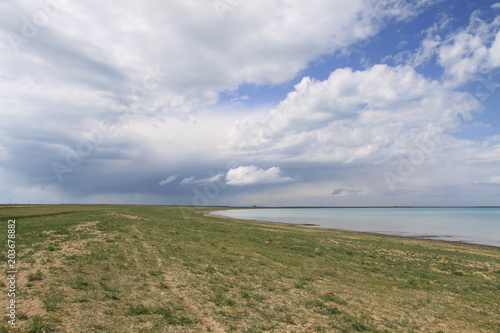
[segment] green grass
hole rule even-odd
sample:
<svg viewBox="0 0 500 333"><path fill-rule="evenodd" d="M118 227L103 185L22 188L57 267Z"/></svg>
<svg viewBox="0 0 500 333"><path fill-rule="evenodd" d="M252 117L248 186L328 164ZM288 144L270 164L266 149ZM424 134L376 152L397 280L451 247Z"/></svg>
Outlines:
<svg viewBox="0 0 500 333"><path fill-rule="evenodd" d="M15 329L2 320L0 332L237 332L496 332L500 324L500 249L468 245L360 234L218 218L200 214L205 208L189 207L78 205L0 206L0 217L7 232L7 219L16 219L16 241L18 277L18 320ZM7 304L7 284L1 283L0 304ZM1 247L6 250L6 239L2 238Z"/></svg>
<svg viewBox="0 0 500 333"><path fill-rule="evenodd" d="M34 273L28 274L27 279L30 282L37 281L41 281L43 278L43 273L39 270Z"/></svg>
<svg viewBox="0 0 500 333"><path fill-rule="evenodd" d="M27 328L27 333L44 333L53 332L54 330L54 323L49 320L47 320L39 316L34 316L31 322Z"/></svg>

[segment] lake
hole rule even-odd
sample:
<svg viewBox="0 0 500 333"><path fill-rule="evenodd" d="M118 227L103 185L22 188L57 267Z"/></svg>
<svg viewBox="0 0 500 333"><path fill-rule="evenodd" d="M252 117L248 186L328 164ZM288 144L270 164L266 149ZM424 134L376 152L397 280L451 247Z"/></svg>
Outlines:
<svg viewBox="0 0 500 333"><path fill-rule="evenodd" d="M278 208L271 208L267 209L240 209L217 211L211 213L215 215L233 218L297 224L313 224L317 227L353 231L377 233L398 236L428 239L434 239L487 245L500 247L500 208Z"/></svg>

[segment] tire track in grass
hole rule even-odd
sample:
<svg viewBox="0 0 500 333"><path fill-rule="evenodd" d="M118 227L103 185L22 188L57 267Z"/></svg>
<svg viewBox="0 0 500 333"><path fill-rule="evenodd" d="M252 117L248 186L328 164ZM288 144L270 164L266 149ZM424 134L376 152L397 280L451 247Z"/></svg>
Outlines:
<svg viewBox="0 0 500 333"><path fill-rule="evenodd" d="M163 274L164 280L168 283L168 287L171 293L177 298L194 314L198 317L207 330L208 332L223 333L227 332L222 325L218 323L215 319L201 311L195 302L190 299L190 297L176 287L176 282L180 280L170 272L170 274ZM143 247L149 252L154 254L158 267L162 269L167 268L157 250L145 241L144 237L144 233L139 230L136 226L132 226L133 230L137 233Z"/></svg>

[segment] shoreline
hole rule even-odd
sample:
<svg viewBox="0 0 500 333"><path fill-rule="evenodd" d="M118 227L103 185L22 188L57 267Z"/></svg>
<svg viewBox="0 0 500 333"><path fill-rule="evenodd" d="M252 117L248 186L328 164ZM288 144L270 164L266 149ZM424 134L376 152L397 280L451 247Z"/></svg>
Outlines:
<svg viewBox="0 0 500 333"><path fill-rule="evenodd" d="M324 227L315 224L305 223L299 223L301 224L294 223L280 222L259 220L255 219L240 219L211 214L216 211L210 210L206 210L204 211L200 211L204 216L208 216L215 217L223 219L238 220L258 223L265 224L273 224L301 228L325 230L328 230L345 233L349 233L366 235L382 237L390 237L404 239L410 239L431 242L438 242L450 244L463 245L486 248L500 249L500 246L472 243L460 241L427 238L411 236L406 236L394 235L383 233L360 231L352 231L344 229L340 229Z"/></svg>

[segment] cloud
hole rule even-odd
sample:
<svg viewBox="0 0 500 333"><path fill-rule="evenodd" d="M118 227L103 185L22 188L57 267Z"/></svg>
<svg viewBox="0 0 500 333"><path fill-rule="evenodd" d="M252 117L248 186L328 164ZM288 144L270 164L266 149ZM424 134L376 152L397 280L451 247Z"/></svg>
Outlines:
<svg viewBox="0 0 500 333"><path fill-rule="evenodd" d="M338 189L334 189L332 193L333 196L351 196L356 195L363 192L362 190L358 190L341 188L336 188Z"/></svg>
<svg viewBox="0 0 500 333"><path fill-rule="evenodd" d="M172 175L166 178L166 179L159 182L159 185L162 186L166 185L170 183L171 183L177 179L177 175Z"/></svg>
<svg viewBox="0 0 500 333"><path fill-rule="evenodd" d="M266 170L258 168L252 165L250 166L242 166L235 168L231 169L227 172L226 179L227 184L232 185L240 185L263 184L271 184L287 182L293 181L294 179L290 177L283 177L281 174L282 170L278 167L272 167Z"/></svg>
<svg viewBox="0 0 500 333"><path fill-rule="evenodd" d="M490 177L489 182L490 184L499 185L500 187L500 175L495 175Z"/></svg>
<svg viewBox="0 0 500 333"><path fill-rule="evenodd" d="M479 183L482 184L491 185L500 186L500 175L493 175L484 181Z"/></svg>
<svg viewBox="0 0 500 333"><path fill-rule="evenodd" d="M140 171L153 178L165 172L166 165L172 165L171 173L179 173L179 165L192 162L194 158L212 163L215 159L226 159L216 148L225 130L226 123L240 115L226 114L213 120L206 110L218 103L220 92L235 91L242 84L281 84L292 79L311 62L323 54L330 54L372 37L390 22L403 20L416 15L431 2L414 4L401 0L384 1L354 0L347 3L325 0L303 1L244 1L221 19L210 2L167 2L158 0L122 1L118 12L113 5L91 0L77 5L67 1L56 2L47 22L37 23L36 19L46 14L37 3L26 2L21 5L14 2L1 3L0 20L0 112L2 116L0 144L5 167L20 171L37 184L47 185L58 181L51 167L52 162L64 162L69 153L74 153L88 135L103 128L112 129L102 132L103 138L72 172L64 177L98 183L119 166L132 172L138 160L148 161L148 165ZM248 101L244 96L233 102L244 103Z"/></svg>
<svg viewBox="0 0 500 333"><path fill-rule="evenodd" d="M43 16L38 2L0 2L0 140L0 171L3 200L9 195L44 199L104 202L193 203L193 190L220 189L207 195L211 204L258 202L281 204L322 203L348 203L349 196L330 195L336 186L347 195L350 188L364 190L355 200L372 200L363 194L386 190L383 175L402 159L408 159L421 142L435 142L436 150L407 182L418 185L443 182L447 172L425 179L425 165L444 170L457 163L481 167L457 171L454 180L463 178L463 184L498 173L498 143L459 139L460 125L482 107L470 94L454 91L453 85L500 65L500 39L497 20L483 21L475 19L466 27L444 35L445 21L426 36L420 65L435 57L445 69L446 77L430 80L410 66L372 66L380 52L368 53L387 37L385 28L395 22L403 24L439 1L371 0L334 1L330 0L292 1L271 0L242 1L220 19L211 2L140 1L123 0L119 6L91 0L80 3L58 1L60 7L45 24L37 25L33 18ZM348 65L363 69L338 68L337 57L358 52L360 45L366 48L366 63L351 61ZM267 100L271 88L290 93L278 104ZM60 181L52 168L54 162L68 166ZM490 197L495 197L494 186L486 187ZM224 180L235 185L253 184L257 186L225 186ZM303 76L321 74L321 80ZM285 176L282 171L293 172L293 177ZM299 81L294 90L288 87Z"/></svg>
<svg viewBox="0 0 500 333"><path fill-rule="evenodd" d="M500 67L500 32L497 33L497 34L494 42L489 50L489 61L491 65L493 68Z"/></svg>
<svg viewBox="0 0 500 333"><path fill-rule="evenodd" d="M464 119L469 119L480 107L479 102L466 93L455 92L436 81L428 80L408 66L390 67L386 65L377 65L362 71L353 71L348 68L335 70L326 81L318 81L305 77L295 88L293 92L264 118L247 118L236 122L229 134L229 144L240 150L245 147L257 151L262 160L274 160L346 163L379 163L392 157L410 153L411 149L421 140L433 140L443 147L452 143L457 145L464 144L450 136Z"/></svg>
<svg viewBox="0 0 500 333"><path fill-rule="evenodd" d="M220 91L233 89L242 83L269 84L282 83L292 78L319 54L332 52L373 36L391 19L401 20L415 15L423 7L402 1L381 2L362 0L351 0L348 5L336 1L316 0L305 3L296 0L286 5L281 1L245 1L221 21L210 2L201 2L194 5L186 3L173 3L156 0L146 0L139 4L132 1L123 1L118 14L115 7L92 0L77 8L70 3L61 4L44 25L38 27L32 18L43 11L35 4L26 3L23 7L13 4L3 4L0 30L1 60L5 65L2 75L14 78L29 76L36 77L38 83L60 86L81 86L108 93L108 105L117 101L125 102L130 112L151 112L159 108L167 112L191 112L202 106L214 104ZM146 89L151 105L138 104L132 95L145 84L155 89ZM21 41L18 52L13 52L12 35ZM149 76L152 72L162 73L155 82ZM33 27L33 33L28 34L27 26Z"/></svg>
<svg viewBox="0 0 500 333"><path fill-rule="evenodd" d="M414 66L418 66L430 60L433 56L437 55L437 61L440 66L444 68L446 83L452 86L456 86L461 85L472 79L478 74L486 74L493 69L500 66L500 32L497 31L500 24L500 18L497 17L489 23L480 18L480 12L477 11L472 13L468 26L448 34L445 38L442 38L443 31L449 23L450 19L446 18L426 31L427 36L421 43L421 47L417 51L410 59L408 63Z"/></svg>
<svg viewBox="0 0 500 333"><path fill-rule="evenodd" d="M181 181L181 185L196 184L203 185L220 181L224 176L223 172L216 175L215 176L196 180L195 177L189 177L185 178Z"/></svg>
<svg viewBox="0 0 500 333"><path fill-rule="evenodd" d="M496 3L492 5L491 4L491 8L496 9L500 9L500 3Z"/></svg>
<svg viewBox="0 0 500 333"><path fill-rule="evenodd" d="M192 184L195 178L196 177L186 177L188 178L184 178L181 182L180 184L183 185Z"/></svg>

